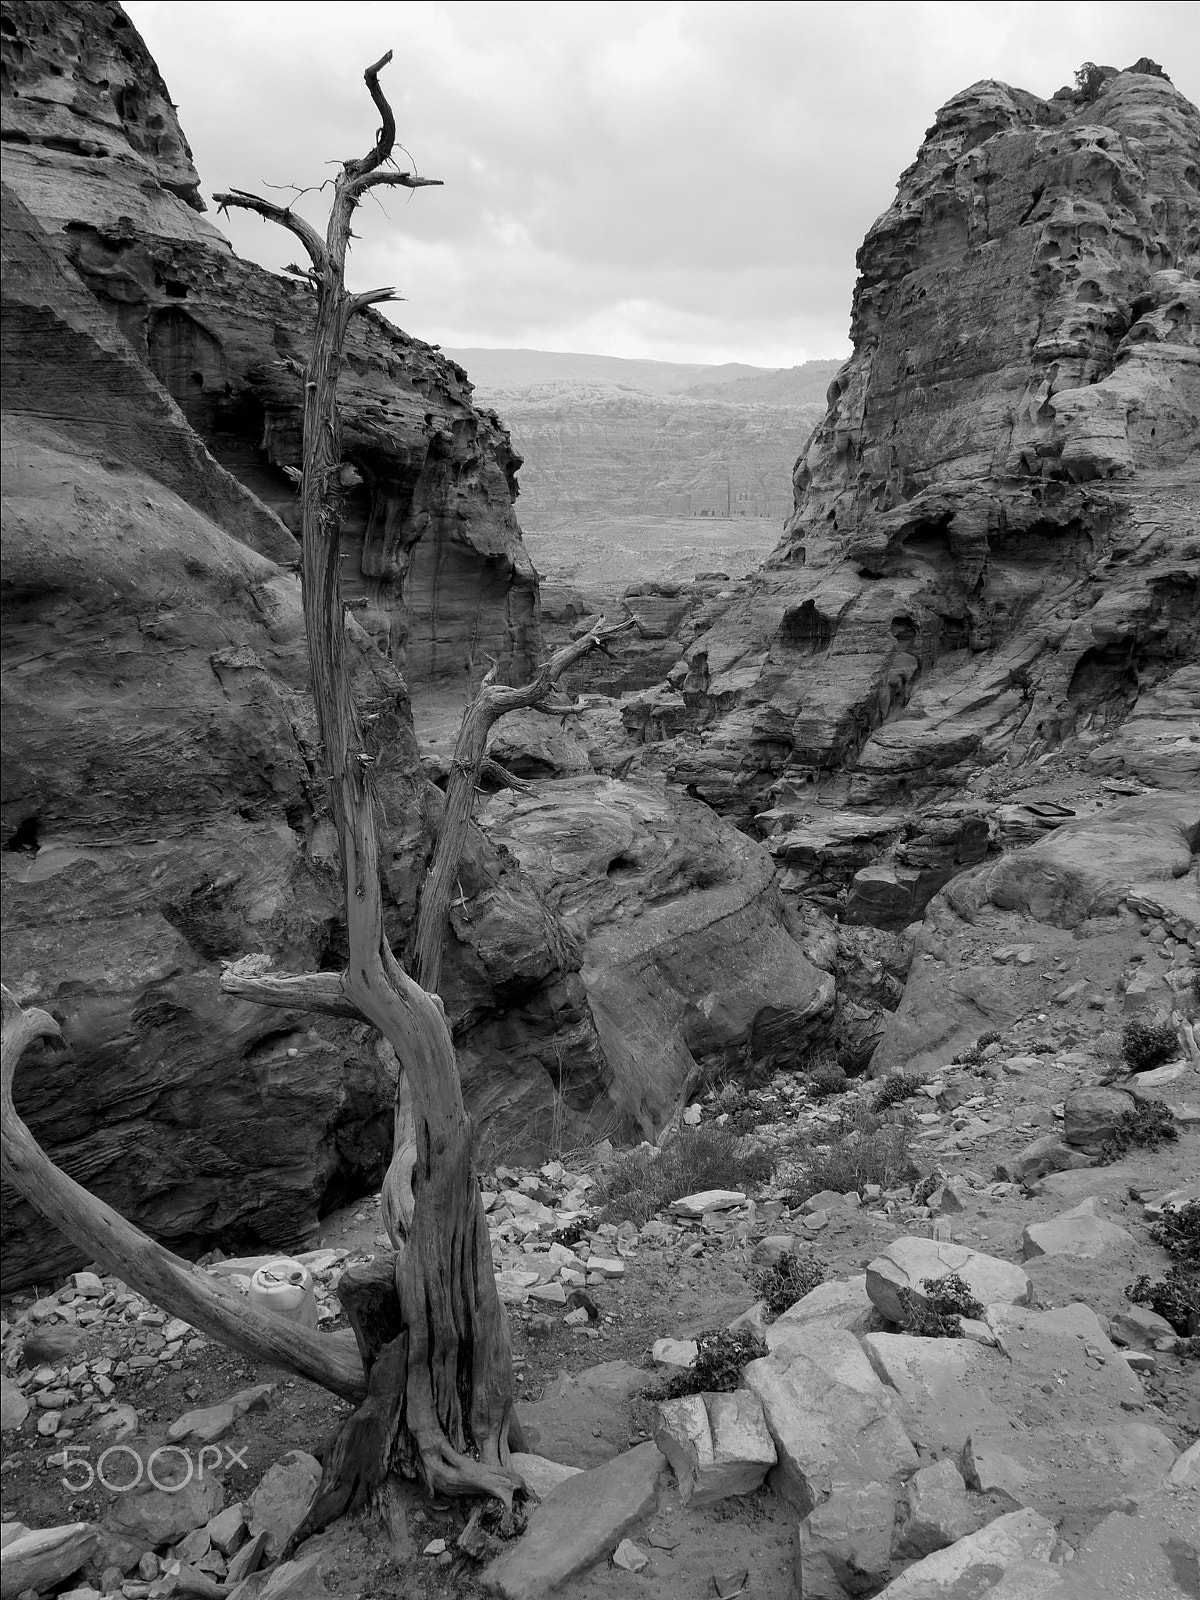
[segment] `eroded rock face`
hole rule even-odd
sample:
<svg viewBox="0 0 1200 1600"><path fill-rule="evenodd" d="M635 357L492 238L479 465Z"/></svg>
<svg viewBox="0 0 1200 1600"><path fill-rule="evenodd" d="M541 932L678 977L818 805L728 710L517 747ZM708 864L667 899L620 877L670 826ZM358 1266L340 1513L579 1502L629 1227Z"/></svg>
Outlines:
<svg viewBox="0 0 1200 1600"><path fill-rule="evenodd" d="M379 1181L390 1150L395 1063L367 1029L234 1003L219 993L220 963L257 949L284 971L339 965L344 956L337 849L320 776L288 498L270 439L295 441L297 377L272 340L302 338L304 306L275 280L239 262L196 208L196 176L154 65L118 7L16 6L4 31L6 148L4 204L4 761L2 818L6 984L60 1019L68 1049L30 1057L17 1080L17 1106L64 1168L172 1248L186 1253L215 1243L304 1248L323 1209ZM607 1073L573 942L527 878L473 831L462 865L458 931L448 941L443 989L472 1113L513 1147L534 1149L552 1123L581 1134L574 1106L604 1105ZM491 648L519 670L517 614L536 583L519 550L501 430L471 410L466 380L432 354L381 325L365 330L352 360L348 438L361 436L364 396L393 408L393 426L374 430L361 475L386 498L411 468L411 549L455 524L440 570L466 574ZM433 678L441 668L410 641L402 605L386 614L355 606L346 625L355 690L375 729L388 933L403 951L442 802L421 771L402 661ZM79 1265L79 1256L24 1204L5 1194L4 1268L13 1286ZM153 336L204 301L186 359L156 362ZM456 638L453 605L425 598L439 637ZM392 538L403 522L394 499L377 501ZM229 424L225 407L256 417L249 435ZM417 556L391 594L406 601Z"/></svg>
<svg viewBox="0 0 1200 1600"><path fill-rule="evenodd" d="M835 993L832 977L811 965L792 936L767 853L703 806L659 785L627 783L590 775L544 785L532 797L505 792L491 798L479 817L492 842L515 855L582 946L582 974L613 1078L609 1091L614 1105L648 1137L657 1133L699 1066L711 1069L756 1061L778 1067L799 1062L826 1020Z"/></svg>
<svg viewBox="0 0 1200 1600"><path fill-rule="evenodd" d="M1070 738L1091 745L1114 731L1153 686L1196 656L1199 604L1194 441L1200 422L1200 301L1195 287L1200 198L1190 178L1200 161L1200 113L1163 78L1139 70L1110 77L1093 103L1048 102L996 83L979 83L948 102L861 251L852 322L855 351L830 388L830 409L795 469L796 508L770 569L734 585L721 615L689 642L664 685L626 701L622 719L642 766L668 773L723 810L747 819L789 786L828 787L852 808L898 808L956 790L989 763L1028 761Z"/></svg>
<svg viewBox="0 0 1200 1600"><path fill-rule="evenodd" d="M293 487L282 468L300 464L302 372L314 307L310 289L236 258L222 234L200 214L199 180L168 93L137 32L116 3L82 6L27 0L9 8L3 40L5 179L77 272L140 360L153 372L215 458L290 526L296 525ZM368 635L414 684L465 687L497 659L514 681L522 681L538 651L537 580L512 511L519 459L495 413L475 410L464 371L375 314L366 314L350 325L340 391L347 476L342 533L344 595Z"/></svg>

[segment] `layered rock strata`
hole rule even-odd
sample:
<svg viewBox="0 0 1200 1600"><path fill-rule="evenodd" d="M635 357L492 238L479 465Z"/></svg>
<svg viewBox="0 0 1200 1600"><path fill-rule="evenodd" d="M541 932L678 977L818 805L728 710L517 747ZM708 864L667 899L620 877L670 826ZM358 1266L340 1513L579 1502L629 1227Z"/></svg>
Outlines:
<svg viewBox="0 0 1200 1600"><path fill-rule="evenodd" d="M982 765L1025 762L1073 737L1088 746L1114 730L1145 693L1196 656L1199 611L1196 441L1200 433L1200 189L1200 113L1161 75L1136 69L1109 77L1093 101L1043 100L994 82L979 83L948 102L861 251L852 318L854 353L831 387L829 410L795 469L796 509L768 571L741 583L710 627L689 642L663 685L624 704L624 724L643 764L692 785L713 804L749 821L783 782L827 789L856 807L897 806L962 786Z"/></svg>
<svg viewBox="0 0 1200 1600"><path fill-rule="evenodd" d="M302 280L281 278L236 257L222 234L204 217L198 176L165 86L139 36L117 4L72 5L50 0L25 0L8 8L2 47L5 179L94 295L138 358L153 372L212 455L288 525L295 527L294 488L283 468L299 466L303 364L312 312L312 291ZM497 659L513 681L521 681L538 652L537 583L512 510L519 460L494 412L476 410L463 369L371 312L351 323L340 391L344 433L343 579L346 598L366 632L417 688L426 684L463 689Z"/></svg>

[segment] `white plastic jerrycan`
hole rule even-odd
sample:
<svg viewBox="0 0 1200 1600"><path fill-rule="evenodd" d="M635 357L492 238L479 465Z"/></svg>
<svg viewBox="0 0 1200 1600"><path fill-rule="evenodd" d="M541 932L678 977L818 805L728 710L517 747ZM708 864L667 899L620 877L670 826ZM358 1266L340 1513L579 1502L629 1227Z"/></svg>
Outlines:
<svg viewBox="0 0 1200 1600"><path fill-rule="evenodd" d="M274 1313L315 1331L318 1324L317 1302L311 1273L301 1263L289 1258L278 1258L259 1268L251 1278L249 1296L251 1303L260 1309Z"/></svg>

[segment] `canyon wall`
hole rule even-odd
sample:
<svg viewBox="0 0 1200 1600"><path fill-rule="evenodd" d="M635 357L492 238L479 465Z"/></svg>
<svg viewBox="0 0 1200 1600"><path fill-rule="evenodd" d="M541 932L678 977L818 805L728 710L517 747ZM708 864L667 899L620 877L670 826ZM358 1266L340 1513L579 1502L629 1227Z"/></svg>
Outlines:
<svg viewBox="0 0 1200 1600"><path fill-rule="evenodd" d="M854 352L831 386L829 410L794 469L795 509L768 568L734 588L710 627L691 639L663 685L626 701L621 714L639 766L669 775L744 823L764 811L778 836L811 795L863 809L946 799L995 763L1026 763L1069 740L1085 751L1116 729L1140 699L1196 658L1200 607L1200 537L1196 514L1200 390L1200 114L1149 62L1106 78L1094 99L1063 92L1048 102L993 81L976 84L947 103L861 250L852 317Z"/></svg>
<svg viewBox="0 0 1200 1600"><path fill-rule="evenodd" d="M308 689L291 485L282 467L299 461L300 368L310 310L306 291L239 261L201 212L197 177L169 100L145 47L116 4L9 6L3 22L4 686L3 848L5 981L21 1001L47 1007L62 1023L67 1049L30 1057L17 1080L17 1105L66 1170L177 1250L241 1244L293 1248L311 1241L319 1212L378 1181L390 1151L395 1063L368 1029L230 1002L219 993L220 963L259 950L286 971L338 965L344 954L339 874ZM355 329L345 379L346 459L363 483L351 493L345 532L348 635L357 695L374 717L389 936L404 950L442 801L424 774L413 730L408 684L458 693L491 652L519 677L538 648L537 583L512 512L514 454L496 418L472 408L468 381L450 362L377 319ZM605 1095L610 1076L579 971L583 954L526 875L475 831L460 873L463 904L446 950L444 992L471 1109L501 1138L535 1151L552 1123L576 1134ZM44 1280L78 1258L28 1206L4 1195L5 1281Z"/></svg>

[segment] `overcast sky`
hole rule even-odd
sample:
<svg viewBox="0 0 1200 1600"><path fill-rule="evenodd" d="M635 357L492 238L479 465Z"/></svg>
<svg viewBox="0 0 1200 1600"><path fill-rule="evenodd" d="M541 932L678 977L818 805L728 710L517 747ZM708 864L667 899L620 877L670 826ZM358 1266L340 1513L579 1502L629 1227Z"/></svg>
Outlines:
<svg viewBox="0 0 1200 1600"><path fill-rule="evenodd" d="M360 72L390 46L396 59L382 78L419 171L445 180L445 189L393 195L362 210L350 277L356 289L394 283L407 298L394 319L433 344L572 350L680 361L745 361L771 367L845 354L855 252L868 226L888 205L939 105L975 80L995 77L1048 97L1087 59L1122 67L1149 54L1193 100L1200 99L1200 4L1193 0L1045 3L746 3L529 3L397 0L128 0L126 8L158 61L191 144L206 196L225 186L321 182L330 160L363 154L377 125ZM296 256L291 237L254 218L221 221L240 252L275 268Z"/></svg>

